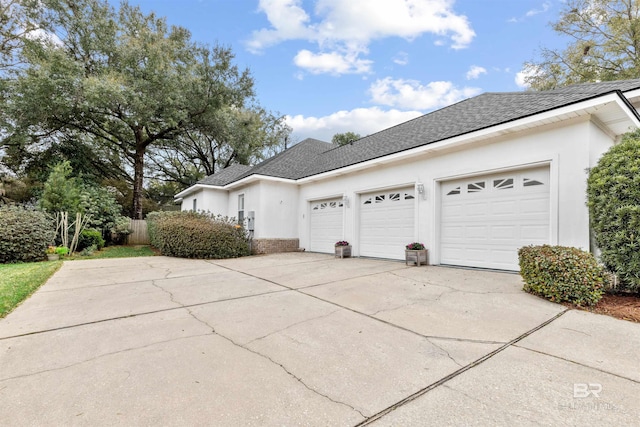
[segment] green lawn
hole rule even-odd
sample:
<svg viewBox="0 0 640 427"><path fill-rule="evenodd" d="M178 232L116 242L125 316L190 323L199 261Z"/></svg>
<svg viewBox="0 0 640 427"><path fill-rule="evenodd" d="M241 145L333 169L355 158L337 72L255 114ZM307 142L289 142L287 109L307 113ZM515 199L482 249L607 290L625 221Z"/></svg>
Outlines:
<svg viewBox="0 0 640 427"><path fill-rule="evenodd" d="M95 251L92 255L84 256L77 253L72 257L65 257L65 260L81 260L88 259L111 258L122 258L146 256L152 256L156 255L149 246L141 245L136 246L112 246L106 247L99 251Z"/></svg>
<svg viewBox="0 0 640 427"><path fill-rule="evenodd" d="M22 263L20 264L0 264L0 318L5 316L43 284L62 265L62 261L54 261L52 262Z"/></svg>
<svg viewBox="0 0 640 427"><path fill-rule="evenodd" d="M0 318L4 317L42 285L61 267L62 261L25 263L13 264L0 264ZM156 255L148 246L111 246L99 251L95 251L92 255L84 256L77 254L72 257L66 257L63 259L68 261L103 258L114 258L148 256Z"/></svg>

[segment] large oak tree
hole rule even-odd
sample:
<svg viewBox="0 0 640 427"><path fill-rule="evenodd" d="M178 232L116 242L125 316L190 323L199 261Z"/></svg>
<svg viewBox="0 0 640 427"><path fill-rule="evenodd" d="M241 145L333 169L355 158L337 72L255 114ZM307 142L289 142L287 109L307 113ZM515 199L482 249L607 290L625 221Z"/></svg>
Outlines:
<svg viewBox="0 0 640 427"><path fill-rule="evenodd" d="M567 36L570 41L564 49L541 48L540 59L526 63L524 68L528 75L525 80L533 89L542 90L577 83L628 79L640 77L640 0L566 0L558 20L552 24L552 28L560 35Z"/></svg>
<svg viewBox="0 0 640 427"><path fill-rule="evenodd" d="M240 70L234 65L232 49L219 46L209 47L193 42L189 31L180 27L169 27L165 20L152 14L147 15L123 1L118 11L103 0L43 0L51 31L55 34L48 37L23 40L22 57L28 66L17 68L5 94L5 113L10 117L13 129L3 144L8 148L24 148L34 144L54 144L62 138L80 138L96 152L132 177L134 217L141 218L145 161L151 149L169 146L198 134L205 134L218 121L221 109L242 110L253 97L253 80L248 70Z"/></svg>

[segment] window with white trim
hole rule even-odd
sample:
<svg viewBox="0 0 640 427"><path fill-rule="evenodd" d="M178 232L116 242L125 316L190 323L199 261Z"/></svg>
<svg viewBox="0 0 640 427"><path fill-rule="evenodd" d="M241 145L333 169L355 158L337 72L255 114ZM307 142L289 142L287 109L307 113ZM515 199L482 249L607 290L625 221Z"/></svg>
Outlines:
<svg viewBox="0 0 640 427"><path fill-rule="evenodd" d="M192 204L192 209L195 213L197 210L197 200L198 199L194 198Z"/></svg>
<svg viewBox="0 0 640 427"><path fill-rule="evenodd" d="M239 196L238 194L238 224L242 225L244 221L245 206L244 201L244 194L240 194Z"/></svg>

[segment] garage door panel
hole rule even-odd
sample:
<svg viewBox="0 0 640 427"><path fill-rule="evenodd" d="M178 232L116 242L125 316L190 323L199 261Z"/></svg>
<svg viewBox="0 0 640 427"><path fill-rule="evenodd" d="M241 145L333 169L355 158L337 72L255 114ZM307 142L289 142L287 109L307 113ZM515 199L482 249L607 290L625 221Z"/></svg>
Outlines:
<svg viewBox="0 0 640 427"><path fill-rule="evenodd" d="M492 226L490 236L493 241L512 241L518 238L518 231L519 227L516 225L498 225L496 226Z"/></svg>
<svg viewBox="0 0 640 427"><path fill-rule="evenodd" d="M311 203L310 226L310 251L328 253L334 253L334 243L342 239L343 229L343 203L341 199L328 199Z"/></svg>
<svg viewBox="0 0 640 427"><path fill-rule="evenodd" d="M535 243L546 243L548 236L548 224L541 224L539 225L527 225L521 227L521 235L523 239L529 240Z"/></svg>
<svg viewBox="0 0 640 427"><path fill-rule="evenodd" d="M518 205L517 201L513 200L502 200L498 199L491 203L491 207L490 212L492 216L498 216L505 217L516 214L518 211Z"/></svg>
<svg viewBox="0 0 640 427"><path fill-rule="evenodd" d="M489 236L489 226L485 225L478 225L474 226L470 226L466 227L465 232L466 237L470 240L486 240Z"/></svg>
<svg viewBox="0 0 640 427"><path fill-rule="evenodd" d="M459 180L441 184L441 196L440 252L442 264L447 264L513 270L518 270L517 248L527 245L548 243L550 218L549 179L549 168L537 168L504 174Z"/></svg>
<svg viewBox="0 0 640 427"><path fill-rule="evenodd" d="M404 259L404 246L414 239L414 225L415 197L413 188L403 188L403 189L383 191L375 193L363 194L361 198L359 220L359 251L360 255L365 256L395 259Z"/></svg>

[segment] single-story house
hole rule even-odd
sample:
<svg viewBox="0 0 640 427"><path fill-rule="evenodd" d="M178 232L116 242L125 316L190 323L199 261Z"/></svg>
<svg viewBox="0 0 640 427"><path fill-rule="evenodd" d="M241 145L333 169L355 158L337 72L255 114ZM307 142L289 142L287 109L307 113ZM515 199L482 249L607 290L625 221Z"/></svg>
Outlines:
<svg viewBox="0 0 640 427"><path fill-rule="evenodd" d="M404 259L404 246L411 242L422 242L429 250L429 263L511 270L518 270L517 248L531 244L554 244L593 250L586 199L587 170L626 132L640 127L640 79L622 81L582 84L541 92L485 93L341 146L310 138L253 167L234 165L204 179L176 195L184 210L202 210L226 216L245 218L250 212L254 217L254 248L261 253L302 249L333 254L335 241L346 240L351 243L353 256Z"/></svg>

